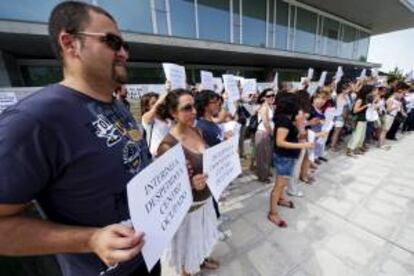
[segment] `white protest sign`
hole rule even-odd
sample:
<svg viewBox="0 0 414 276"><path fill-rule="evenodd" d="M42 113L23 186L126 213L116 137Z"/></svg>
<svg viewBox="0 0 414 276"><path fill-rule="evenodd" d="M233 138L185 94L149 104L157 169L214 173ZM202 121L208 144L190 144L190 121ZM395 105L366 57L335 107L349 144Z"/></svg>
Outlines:
<svg viewBox="0 0 414 276"><path fill-rule="evenodd" d="M234 143L232 140L236 138L234 137L206 150L203 155L203 167L204 173L208 175L207 184L212 194L217 201L219 200L221 194L230 183L235 179L242 173L241 165L239 156L236 151L237 148L234 147Z"/></svg>
<svg viewBox="0 0 414 276"><path fill-rule="evenodd" d="M226 102L227 108L228 108L228 112L233 116L234 116L237 110L237 108L235 102L233 102L228 99Z"/></svg>
<svg viewBox="0 0 414 276"><path fill-rule="evenodd" d="M234 140L233 138L234 145L236 149L238 148L239 138L240 136L241 124L235 121L231 121L221 124L221 126L223 133L230 132L232 133Z"/></svg>
<svg viewBox="0 0 414 276"><path fill-rule="evenodd" d="M315 143L316 135L314 131L310 130L308 130L308 142L311 143ZM315 160L315 153L314 149L308 149L308 157L311 162L314 162Z"/></svg>
<svg viewBox="0 0 414 276"><path fill-rule="evenodd" d="M371 76L375 78L376 80L379 76L379 74L378 69L374 68L372 69L371 70Z"/></svg>
<svg viewBox="0 0 414 276"><path fill-rule="evenodd" d="M214 90L216 93L221 94L221 92L222 92L224 88L222 79L218 77L217 78L213 78Z"/></svg>
<svg viewBox="0 0 414 276"><path fill-rule="evenodd" d="M332 129L334 126L334 122L332 121L325 121L324 126L323 124L321 132L329 133ZM326 142L328 138L329 137L320 137L317 139L317 143L321 145L324 145Z"/></svg>
<svg viewBox="0 0 414 276"><path fill-rule="evenodd" d="M308 69L307 78L310 82L311 81L313 77L314 73L314 69L312 68L310 68Z"/></svg>
<svg viewBox="0 0 414 276"><path fill-rule="evenodd" d="M132 222L135 230L145 233L145 244L142 251L148 270L151 270L160 258L163 252L169 245L173 237L191 206L193 199L184 153L180 143L160 157L132 179L127 185L128 203Z"/></svg>
<svg viewBox="0 0 414 276"><path fill-rule="evenodd" d="M342 66L338 66L338 67L335 77L335 82L336 84L339 83L342 78L344 73L343 72Z"/></svg>
<svg viewBox="0 0 414 276"><path fill-rule="evenodd" d="M274 83L257 83L257 87L260 94L264 89L268 89L269 88L273 90L273 91L277 91L277 87L274 87Z"/></svg>
<svg viewBox="0 0 414 276"><path fill-rule="evenodd" d="M240 98L240 94L235 77L233 75L225 74L226 75L222 75L223 80L225 89L228 93L229 99L229 101L233 102L239 100Z"/></svg>
<svg viewBox="0 0 414 276"><path fill-rule="evenodd" d="M276 72L273 80L273 87L275 91L278 91L279 87L279 81L278 72Z"/></svg>
<svg viewBox="0 0 414 276"><path fill-rule="evenodd" d="M325 120L328 121L333 121L336 114L336 108L332 107L328 108L327 108L324 113L325 116Z"/></svg>
<svg viewBox="0 0 414 276"><path fill-rule="evenodd" d="M132 85L126 85L125 87L127 91L128 98L132 100L139 100L147 91L146 87L142 85L134 85L130 84Z"/></svg>
<svg viewBox="0 0 414 276"><path fill-rule="evenodd" d="M201 79L202 89L205 90L213 90L214 92L214 85L213 76L212 72L206 71L201 71Z"/></svg>
<svg viewBox="0 0 414 276"><path fill-rule="evenodd" d="M247 96L248 95L252 94L256 94L257 92L257 83L256 79L243 79L241 83L242 84L243 94Z"/></svg>
<svg viewBox="0 0 414 276"><path fill-rule="evenodd" d="M7 108L17 103L18 102L16 94L13 92L0 92L0 113L1 113Z"/></svg>
<svg viewBox="0 0 414 276"><path fill-rule="evenodd" d="M320 78L318 83L319 87L324 87L327 75L327 71L323 71L321 74Z"/></svg>
<svg viewBox="0 0 414 276"><path fill-rule="evenodd" d="M171 90L178 89L180 88L185 89L187 88L186 79L186 75L184 66L182 66L170 63L164 63L162 64L166 78L171 84Z"/></svg>
<svg viewBox="0 0 414 276"><path fill-rule="evenodd" d="M366 75L366 69L364 69L366 68L362 69L360 76L360 79L365 79Z"/></svg>

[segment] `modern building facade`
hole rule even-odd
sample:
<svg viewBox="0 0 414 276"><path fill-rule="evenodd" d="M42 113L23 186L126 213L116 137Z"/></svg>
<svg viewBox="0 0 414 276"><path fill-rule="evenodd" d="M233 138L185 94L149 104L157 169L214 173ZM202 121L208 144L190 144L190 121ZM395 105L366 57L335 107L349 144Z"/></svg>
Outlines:
<svg viewBox="0 0 414 276"><path fill-rule="evenodd" d="M260 81L266 81L273 76L274 70L278 70L282 79L292 78L312 67L317 71L326 70L335 71L338 65L342 65L346 73L379 65L367 62L370 36L414 26L414 0L329 0L159 0L88 0L87 2L100 6L107 10L116 18L126 40L131 44L130 61L130 73L131 83L161 83L164 79L160 62L175 62L186 66L188 79L194 82L199 81L199 69L207 69L218 75L227 72L256 78ZM51 9L61 0L29 0L9 1L0 1L0 86L40 86L58 80L61 76L61 72L50 48L47 33L47 22Z"/></svg>

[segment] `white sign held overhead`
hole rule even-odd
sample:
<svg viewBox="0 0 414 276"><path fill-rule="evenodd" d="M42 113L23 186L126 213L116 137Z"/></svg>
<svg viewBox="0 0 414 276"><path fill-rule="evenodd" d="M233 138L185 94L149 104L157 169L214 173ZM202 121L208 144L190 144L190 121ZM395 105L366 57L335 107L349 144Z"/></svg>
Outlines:
<svg viewBox="0 0 414 276"><path fill-rule="evenodd" d="M323 71L321 74L320 78L318 83L319 87L324 87L327 75L327 71Z"/></svg>
<svg viewBox="0 0 414 276"><path fill-rule="evenodd" d="M193 199L184 153L181 144L178 144L156 160L137 175L128 183L127 188L128 203L132 222L135 230L145 233L145 245L141 250L149 272L159 260L163 252L169 245L173 237L191 206Z"/></svg>
<svg viewBox="0 0 414 276"><path fill-rule="evenodd" d="M338 67L335 77L335 82L336 84L340 82L344 74L343 71L342 66L338 66Z"/></svg>
<svg viewBox="0 0 414 276"><path fill-rule="evenodd" d="M310 130L308 130L308 135L307 139L309 143L315 143L316 135L316 133L314 131ZM314 162L315 160L315 151L312 147L312 149L308 149L308 157L311 162Z"/></svg>
<svg viewBox="0 0 414 276"><path fill-rule="evenodd" d="M214 91L214 82L213 73L208 71L201 71L201 79L202 89L205 90L210 90Z"/></svg>
<svg viewBox="0 0 414 276"><path fill-rule="evenodd" d="M279 79L278 72L276 72L274 76L273 83L273 89L276 91L278 91L279 87Z"/></svg>
<svg viewBox="0 0 414 276"><path fill-rule="evenodd" d="M307 78L310 82L313 78L314 74L314 69L313 68L309 68L308 71L307 76Z"/></svg>
<svg viewBox="0 0 414 276"><path fill-rule="evenodd" d="M239 156L237 153L237 148L232 140L236 138L234 137L206 150L203 155L203 170L208 176L207 180L207 184L212 194L217 201L219 200L220 196L227 186L242 173L241 165Z"/></svg>
<svg viewBox="0 0 414 276"><path fill-rule="evenodd" d="M222 75L223 80L225 89L227 92L229 97L229 101L234 102L240 99L240 94L239 89L237 85L237 82L234 76L233 75L225 74L226 75Z"/></svg>
<svg viewBox="0 0 414 276"><path fill-rule="evenodd" d="M224 87L223 83L222 78L219 77L215 78L217 77L213 78L214 88L214 90L216 93L221 95L222 91L223 91Z"/></svg>
<svg viewBox="0 0 414 276"><path fill-rule="evenodd" d="M366 77L366 71L367 71L364 67L364 70L363 68L360 75L360 79L365 79Z"/></svg>
<svg viewBox="0 0 414 276"><path fill-rule="evenodd" d="M177 65L172 63L164 63L162 64L166 78L171 84L171 90L178 89L185 89L187 88L186 79L186 75L184 66Z"/></svg>
<svg viewBox="0 0 414 276"><path fill-rule="evenodd" d="M257 83L256 79L243 79L241 83L242 84L243 94L247 96L248 95L252 94L256 94L257 92Z"/></svg>
<svg viewBox="0 0 414 276"><path fill-rule="evenodd" d="M13 92L0 92L0 113L1 113L7 108L17 103L18 101L16 94Z"/></svg>

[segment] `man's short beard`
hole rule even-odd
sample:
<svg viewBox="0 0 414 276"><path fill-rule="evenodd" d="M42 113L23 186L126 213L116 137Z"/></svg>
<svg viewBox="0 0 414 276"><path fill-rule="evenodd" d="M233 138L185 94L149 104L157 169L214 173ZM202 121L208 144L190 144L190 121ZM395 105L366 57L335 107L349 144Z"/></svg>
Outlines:
<svg viewBox="0 0 414 276"><path fill-rule="evenodd" d="M128 80L128 77L127 70L125 74L118 74L116 70L117 63L115 61L112 66L112 80L118 84L126 84ZM126 68L125 69L126 71Z"/></svg>

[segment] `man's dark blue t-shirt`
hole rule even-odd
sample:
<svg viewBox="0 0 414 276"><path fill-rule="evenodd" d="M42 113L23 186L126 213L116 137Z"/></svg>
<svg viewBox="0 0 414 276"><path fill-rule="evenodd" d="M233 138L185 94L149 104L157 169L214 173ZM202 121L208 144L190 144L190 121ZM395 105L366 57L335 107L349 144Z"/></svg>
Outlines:
<svg viewBox="0 0 414 276"><path fill-rule="evenodd" d="M56 83L39 91L4 111L0 116L0 204L11 204L28 203L35 198L50 221L69 225L102 227L130 219L125 186L131 178L150 163L149 152L143 134L143 130L134 120L123 104L116 101L109 103L100 102L72 89ZM58 260L64 275L97 275L106 268L95 254L58 254ZM143 263L142 257L138 257L103 275L127 275Z"/></svg>
<svg viewBox="0 0 414 276"><path fill-rule="evenodd" d="M216 145L222 142L223 138L222 130L216 123L203 119L204 118L199 118L196 123L196 127L200 129L204 140L209 147L211 147Z"/></svg>

